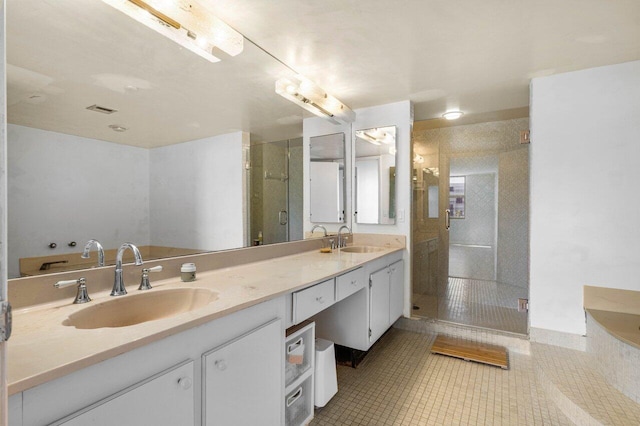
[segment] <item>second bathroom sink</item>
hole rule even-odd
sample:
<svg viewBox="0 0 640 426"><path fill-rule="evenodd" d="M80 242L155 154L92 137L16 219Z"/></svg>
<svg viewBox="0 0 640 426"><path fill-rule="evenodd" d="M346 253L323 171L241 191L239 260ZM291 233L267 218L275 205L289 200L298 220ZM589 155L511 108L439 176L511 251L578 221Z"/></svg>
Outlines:
<svg viewBox="0 0 640 426"><path fill-rule="evenodd" d="M151 290L147 292L132 295L116 297L106 301L89 306L72 314L62 323L66 326L72 326L78 329L91 329L123 327L170 317L204 307L218 298L218 293L207 289L195 288L176 288L164 290Z"/></svg>
<svg viewBox="0 0 640 426"><path fill-rule="evenodd" d="M348 247L344 247L340 249L341 251L351 253L372 253L379 252L385 250L385 249L381 247L369 246L350 246Z"/></svg>

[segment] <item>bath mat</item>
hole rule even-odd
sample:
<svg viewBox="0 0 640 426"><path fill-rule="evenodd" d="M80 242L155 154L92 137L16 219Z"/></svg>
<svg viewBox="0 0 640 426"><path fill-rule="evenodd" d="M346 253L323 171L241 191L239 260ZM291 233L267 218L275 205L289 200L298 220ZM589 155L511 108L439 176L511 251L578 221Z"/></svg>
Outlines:
<svg viewBox="0 0 640 426"><path fill-rule="evenodd" d="M442 335L438 335L431 349L431 353L444 355L459 358L468 361L472 361L499 367L503 369L508 369L508 356L507 349L500 346L490 345Z"/></svg>

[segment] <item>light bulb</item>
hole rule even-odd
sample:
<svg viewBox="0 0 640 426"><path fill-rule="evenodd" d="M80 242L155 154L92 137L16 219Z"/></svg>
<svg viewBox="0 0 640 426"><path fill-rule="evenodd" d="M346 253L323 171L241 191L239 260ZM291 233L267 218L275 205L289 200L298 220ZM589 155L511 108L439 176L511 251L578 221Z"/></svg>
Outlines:
<svg viewBox="0 0 640 426"><path fill-rule="evenodd" d="M458 119L464 115L465 114L461 111L448 111L442 115L442 117L448 120L454 120Z"/></svg>

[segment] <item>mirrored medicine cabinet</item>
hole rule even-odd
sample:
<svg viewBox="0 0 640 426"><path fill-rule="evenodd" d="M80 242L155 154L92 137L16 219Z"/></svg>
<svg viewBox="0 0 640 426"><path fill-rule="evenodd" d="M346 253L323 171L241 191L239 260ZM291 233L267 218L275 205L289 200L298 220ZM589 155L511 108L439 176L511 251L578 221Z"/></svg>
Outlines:
<svg viewBox="0 0 640 426"><path fill-rule="evenodd" d="M355 205L355 222L361 224L395 224L396 198L396 126L391 126L358 130L355 131L355 165L354 169L355 191L354 195Z"/></svg>
<svg viewBox="0 0 640 426"><path fill-rule="evenodd" d="M310 157L309 170L310 190L309 194L310 202L310 221L314 223L345 223L345 133L340 133L325 135L310 138Z"/></svg>

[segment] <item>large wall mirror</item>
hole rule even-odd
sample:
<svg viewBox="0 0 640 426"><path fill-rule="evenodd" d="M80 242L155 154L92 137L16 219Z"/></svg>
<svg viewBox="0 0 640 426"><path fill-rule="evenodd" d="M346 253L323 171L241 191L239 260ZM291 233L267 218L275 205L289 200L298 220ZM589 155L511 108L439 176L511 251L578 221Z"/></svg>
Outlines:
<svg viewBox="0 0 640 426"><path fill-rule="evenodd" d="M396 126L388 126L368 129L356 130L355 136L355 213L356 223L367 224L395 224L395 216L396 184L395 180L396 170Z"/></svg>
<svg viewBox="0 0 640 426"><path fill-rule="evenodd" d="M345 223L345 137L344 133L329 134L310 138L310 161L309 168L310 190L310 222L315 223Z"/></svg>
<svg viewBox="0 0 640 426"><path fill-rule="evenodd" d="M212 63L100 1L71 0L67 1L13 0L6 4L8 199L8 269L10 278L88 268L96 265L96 254L83 261L79 255L87 239L97 238L107 251L107 264L119 245L128 240L142 248L144 260L241 247L258 238L260 229L267 243L282 239L268 228L258 227L255 235L249 231L248 196L243 199L243 191L249 181L249 137L253 141L291 140L302 135L302 110L273 92L275 80L292 75L292 71L245 38L243 52L234 57L220 52L220 62ZM261 163L261 182L275 186L288 182L292 171ZM273 208L277 224L302 220L279 206ZM20 259L33 259L33 263L21 270ZM302 238L300 231L285 238ZM215 6L202 2L206 8Z"/></svg>

